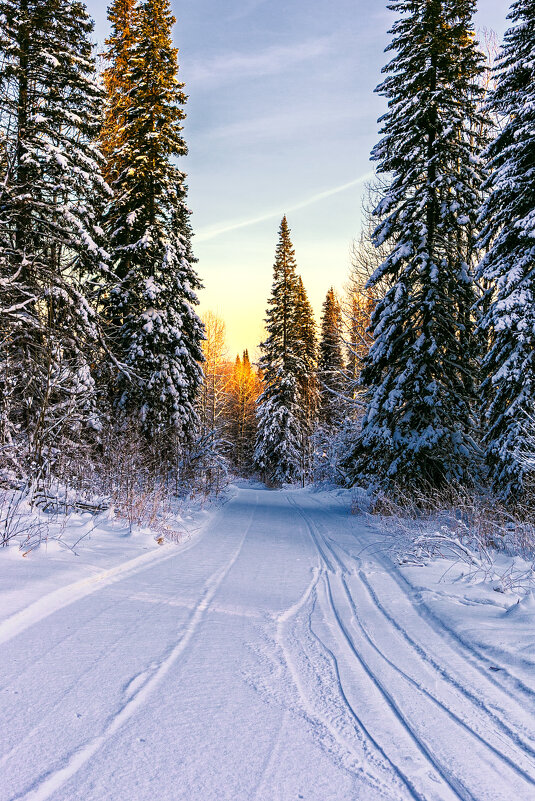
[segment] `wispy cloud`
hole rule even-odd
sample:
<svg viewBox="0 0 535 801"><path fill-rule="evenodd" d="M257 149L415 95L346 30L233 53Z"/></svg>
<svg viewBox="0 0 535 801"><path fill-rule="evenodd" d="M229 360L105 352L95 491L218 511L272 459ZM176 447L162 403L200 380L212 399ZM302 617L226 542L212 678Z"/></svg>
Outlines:
<svg viewBox="0 0 535 801"><path fill-rule="evenodd" d="M199 229L196 234L195 239L198 242L208 241L224 234L280 217L282 213L291 213L302 209L361 184L373 176L373 172L368 172L358 178L324 191L315 194L310 197L282 210L271 211L255 217L244 220L224 223Z"/></svg>
<svg viewBox="0 0 535 801"><path fill-rule="evenodd" d="M272 111L268 114L241 119L221 125L212 127L207 126L198 133L198 138L209 140L230 140L234 143L238 142L249 147L267 139L272 145L276 142L300 139L304 142L309 138L318 136L313 127L317 124L318 112L317 105L312 98L286 106L278 111ZM367 109L362 106L351 106L334 96L322 104L322 112L325 119L324 126L341 130L349 123L353 124L367 116Z"/></svg>
<svg viewBox="0 0 535 801"><path fill-rule="evenodd" d="M324 55L329 51L332 39L325 37L321 37L290 45L279 45L268 47L263 50L249 53L237 52L223 53L214 57L192 62L188 67L188 84L211 84L229 80L233 78L253 78L277 74L295 65Z"/></svg>

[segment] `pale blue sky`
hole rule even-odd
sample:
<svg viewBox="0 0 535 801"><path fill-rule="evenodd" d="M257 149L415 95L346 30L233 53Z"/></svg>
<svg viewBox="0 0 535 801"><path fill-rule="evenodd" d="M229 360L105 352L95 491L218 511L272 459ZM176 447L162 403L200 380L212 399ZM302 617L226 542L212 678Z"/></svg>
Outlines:
<svg viewBox="0 0 535 801"><path fill-rule="evenodd" d="M359 231L362 182L370 173L369 153L377 139L377 117L384 111L384 101L373 92L387 58L384 53L392 17L381 0L174 0L175 30L182 76L189 96L185 134L190 151L182 166L187 171L198 268L206 288L201 292L201 310L211 309L225 318L230 356L247 346L253 353L261 338L279 221L287 213L301 275L317 314L329 286L342 287L348 270L350 244ZM507 0L480 0L477 25L494 29L501 37L506 27ZM96 21L96 36L101 43L106 36L106 1L87 0L88 9Z"/></svg>

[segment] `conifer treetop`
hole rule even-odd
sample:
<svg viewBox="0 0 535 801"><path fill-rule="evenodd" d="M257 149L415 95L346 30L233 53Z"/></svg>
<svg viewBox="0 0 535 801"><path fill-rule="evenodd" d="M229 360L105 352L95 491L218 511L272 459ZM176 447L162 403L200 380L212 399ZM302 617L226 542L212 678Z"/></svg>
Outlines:
<svg viewBox="0 0 535 801"><path fill-rule="evenodd" d="M263 352L260 362L267 383L275 379L280 370L292 369L299 357L295 335L295 321L298 284L297 267L294 248L291 241L289 228L286 216L284 216L279 227L279 236L274 261L272 291L269 299L266 320L267 339L260 345Z"/></svg>
<svg viewBox="0 0 535 801"><path fill-rule="evenodd" d="M255 464L272 482L279 483L303 480L308 469L310 424L315 410L315 326L310 305L302 281L296 271L296 261L287 220L285 215L281 222L273 272L273 284L266 317L267 338L261 345L262 355L260 362L264 388L257 405L258 426L255 453Z"/></svg>
<svg viewBox="0 0 535 801"><path fill-rule="evenodd" d="M103 72L103 80L106 98L104 109L104 118L100 138L101 147L107 167L113 168L116 154L124 141L124 129L126 121L126 114L130 104L131 76L130 66L137 35L138 0L113 0L108 10L108 18L112 32L105 41L106 49L104 55L107 65ZM110 171L106 178L111 182L118 176Z"/></svg>
<svg viewBox="0 0 535 801"><path fill-rule="evenodd" d="M342 324L342 313L341 306L332 286L328 291L322 307L321 334L319 343L318 376L320 384L320 421L325 425L332 428L341 427L345 414L343 395L345 388L345 372Z"/></svg>

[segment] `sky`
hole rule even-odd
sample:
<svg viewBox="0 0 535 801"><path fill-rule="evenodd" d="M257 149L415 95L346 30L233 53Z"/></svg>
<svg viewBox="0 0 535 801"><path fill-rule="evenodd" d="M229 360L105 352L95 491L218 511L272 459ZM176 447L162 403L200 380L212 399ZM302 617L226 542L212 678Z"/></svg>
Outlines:
<svg viewBox="0 0 535 801"><path fill-rule="evenodd" d="M187 172L197 268L205 287L200 294L200 312L211 310L226 320L229 357L247 348L256 357L272 280L272 269L280 219L287 214L300 273L319 321L322 303L330 285L342 290L348 272L351 241L359 235L363 189L372 172L369 154L378 139L377 119L385 110L385 100L373 92L390 57L383 52L390 41L388 30L394 18L381 0L171 0L177 21L173 37L179 49L180 75L189 96L184 134L190 151L180 165ZM493 29L501 38L507 26L508 0L479 0L476 27ZM102 44L107 33L106 0L87 0L87 6L96 23L95 38Z"/></svg>

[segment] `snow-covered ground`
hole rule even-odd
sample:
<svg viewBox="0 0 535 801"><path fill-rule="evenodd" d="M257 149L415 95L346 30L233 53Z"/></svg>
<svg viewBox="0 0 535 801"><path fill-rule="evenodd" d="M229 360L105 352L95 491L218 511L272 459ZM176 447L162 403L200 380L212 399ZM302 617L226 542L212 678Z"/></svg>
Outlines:
<svg viewBox="0 0 535 801"><path fill-rule="evenodd" d="M0 801L295 801L406 801L532 801L535 797L535 601L497 592L489 585L464 581L457 566L444 575L445 563L398 568L381 546L381 532L350 514L348 494L279 491L243 486L180 544L157 546L149 536L126 536L111 524L82 541L76 557L55 545L22 558L12 546L0 552Z"/></svg>

